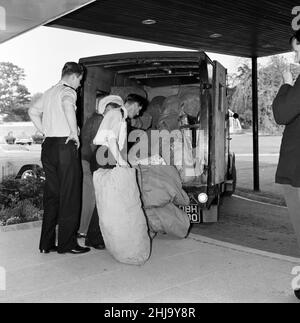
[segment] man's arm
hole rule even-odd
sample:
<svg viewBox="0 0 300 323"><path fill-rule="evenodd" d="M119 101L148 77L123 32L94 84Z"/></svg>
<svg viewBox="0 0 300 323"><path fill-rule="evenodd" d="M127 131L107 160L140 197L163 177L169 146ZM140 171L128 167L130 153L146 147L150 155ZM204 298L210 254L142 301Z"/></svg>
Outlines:
<svg viewBox="0 0 300 323"><path fill-rule="evenodd" d="M66 144L70 141L72 140L76 142L77 148L81 147L80 146L80 143L79 138L76 114L76 95L75 91L66 88L62 96L62 104L63 110L67 120L69 126L70 134L67 140L66 139Z"/></svg>
<svg viewBox="0 0 300 323"><path fill-rule="evenodd" d="M41 98L29 109L28 113L31 120L32 121L39 132L43 133L42 119L43 111L43 105L42 98Z"/></svg>
<svg viewBox="0 0 300 323"><path fill-rule="evenodd" d="M294 119L300 115L300 76L296 82L294 86L287 83L282 86L279 91L273 103L273 111L276 122L280 125L287 125L291 123Z"/></svg>
<svg viewBox="0 0 300 323"><path fill-rule="evenodd" d="M75 141L78 148L80 147L80 143L78 135L78 131L76 115L74 104L67 100L64 100L62 104L65 115L69 126L70 132L70 134L66 142L66 144L70 141L72 140Z"/></svg>
<svg viewBox="0 0 300 323"><path fill-rule="evenodd" d="M118 143L116 138L110 138L109 141L109 148L112 154L117 162L120 166L125 166L129 167L129 164L124 160L120 151Z"/></svg>

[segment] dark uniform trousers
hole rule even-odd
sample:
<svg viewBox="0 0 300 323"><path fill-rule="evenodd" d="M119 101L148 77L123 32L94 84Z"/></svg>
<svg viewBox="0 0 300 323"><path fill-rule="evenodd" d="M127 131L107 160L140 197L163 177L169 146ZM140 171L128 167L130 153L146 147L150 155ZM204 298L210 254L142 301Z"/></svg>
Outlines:
<svg viewBox="0 0 300 323"><path fill-rule="evenodd" d="M70 250L77 246L77 231L79 227L81 206L81 166L77 147L73 140L66 144L67 138L46 138L42 146L42 162L46 177L44 196L44 215L40 245L40 249L50 249L55 245L56 239L56 227L58 224L58 252L65 252Z"/></svg>
<svg viewBox="0 0 300 323"><path fill-rule="evenodd" d="M95 246L99 245L100 244L104 245L105 244L99 223L99 217L97 209L97 207L95 207L92 218L91 219L86 238L90 245ZM99 169L112 169L116 167L113 165L100 166L97 161L96 155L97 153L97 148L92 155L90 162L90 165L92 174Z"/></svg>

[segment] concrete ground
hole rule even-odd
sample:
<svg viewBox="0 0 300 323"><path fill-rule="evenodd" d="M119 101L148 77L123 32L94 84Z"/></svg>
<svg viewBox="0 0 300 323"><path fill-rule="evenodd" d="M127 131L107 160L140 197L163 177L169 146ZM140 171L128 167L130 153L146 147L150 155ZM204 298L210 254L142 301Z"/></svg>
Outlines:
<svg viewBox="0 0 300 323"><path fill-rule="evenodd" d="M282 193L279 186L275 185L275 176L279 159L279 153L281 144L282 136L261 136L259 137L260 159L260 184L261 192L276 197L283 197ZM251 133L240 134L232 135L231 148L232 152L235 152L236 156L237 176L237 187L243 189L253 190L253 139Z"/></svg>
<svg viewBox="0 0 300 323"><path fill-rule="evenodd" d="M152 257L144 267L136 267L119 264L105 251L93 251L88 254L80 256L51 254L47 255L42 255L37 252L40 228L32 228L27 230L4 232L0 232L0 265L6 269L7 274L7 291L0 291L0 302L123 302L127 303L182 302L200 303L213 302L291 302L298 303L293 294L291 283L294 278L291 273L293 268L300 264L300 258L291 258L258 251L220 242L199 236L191 235L189 239L183 240L173 240L167 237L160 237L154 240Z"/></svg>

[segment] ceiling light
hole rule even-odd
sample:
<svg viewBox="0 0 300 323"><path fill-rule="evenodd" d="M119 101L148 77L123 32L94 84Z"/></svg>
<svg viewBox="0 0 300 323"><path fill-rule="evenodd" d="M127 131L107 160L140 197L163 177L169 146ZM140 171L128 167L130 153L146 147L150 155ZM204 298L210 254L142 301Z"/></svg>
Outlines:
<svg viewBox="0 0 300 323"><path fill-rule="evenodd" d="M153 25L157 23L157 21L153 19L145 19L147 20L143 20L142 23L145 25Z"/></svg>
<svg viewBox="0 0 300 323"><path fill-rule="evenodd" d="M224 35L217 33L213 33L215 34L211 34L209 37L213 39L219 38L223 36Z"/></svg>
<svg viewBox="0 0 300 323"><path fill-rule="evenodd" d="M165 71L165 72L170 75L172 74L172 70L167 68L163 70Z"/></svg>

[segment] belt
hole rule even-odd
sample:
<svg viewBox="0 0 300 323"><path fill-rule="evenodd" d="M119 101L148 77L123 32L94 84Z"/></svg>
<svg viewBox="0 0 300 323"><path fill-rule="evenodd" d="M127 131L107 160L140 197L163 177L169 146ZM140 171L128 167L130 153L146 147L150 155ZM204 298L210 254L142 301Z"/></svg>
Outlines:
<svg viewBox="0 0 300 323"><path fill-rule="evenodd" d="M45 137L47 138L43 141L46 142L46 141L60 144L61 143L65 143L68 138L69 137Z"/></svg>

